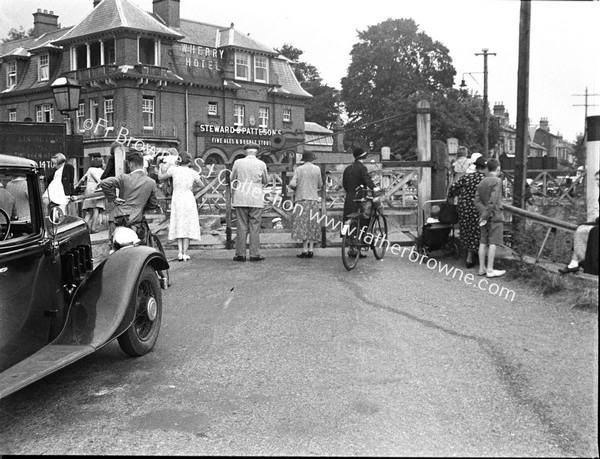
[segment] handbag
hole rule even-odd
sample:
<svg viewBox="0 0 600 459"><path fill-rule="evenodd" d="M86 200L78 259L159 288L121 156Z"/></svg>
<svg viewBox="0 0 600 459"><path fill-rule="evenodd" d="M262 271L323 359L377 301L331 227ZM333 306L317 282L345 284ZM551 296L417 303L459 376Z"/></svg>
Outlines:
<svg viewBox="0 0 600 459"><path fill-rule="evenodd" d="M458 221L458 213L456 205L448 202L440 204L440 210L438 219L440 223L447 224L456 224Z"/></svg>

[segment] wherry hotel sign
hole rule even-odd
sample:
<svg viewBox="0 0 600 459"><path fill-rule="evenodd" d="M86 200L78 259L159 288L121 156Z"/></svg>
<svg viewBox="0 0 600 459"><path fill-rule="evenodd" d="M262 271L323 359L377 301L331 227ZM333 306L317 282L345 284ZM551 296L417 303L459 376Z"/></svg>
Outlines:
<svg viewBox="0 0 600 459"><path fill-rule="evenodd" d="M206 47L190 44L183 43L181 46L181 50L185 56L186 62L186 66L189 67L203 68L220 71L219 60L223 60L225 51L214 48Z"/></svg>

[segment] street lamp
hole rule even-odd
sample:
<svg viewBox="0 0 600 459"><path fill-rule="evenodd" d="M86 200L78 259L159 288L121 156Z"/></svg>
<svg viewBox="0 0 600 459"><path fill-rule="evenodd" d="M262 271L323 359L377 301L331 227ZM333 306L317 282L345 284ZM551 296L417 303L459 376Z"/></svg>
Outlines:
<svg viewBox="0 0 600 459"><path fill-rule="evenodd" d="M81 87L74 78L64 77L60 77L54 81L51 86L58 111L62 114L67 116L70 119L71 135L74 135L73 117L69 116L69 112L76 111L79 107L79 102Z"/></svg>

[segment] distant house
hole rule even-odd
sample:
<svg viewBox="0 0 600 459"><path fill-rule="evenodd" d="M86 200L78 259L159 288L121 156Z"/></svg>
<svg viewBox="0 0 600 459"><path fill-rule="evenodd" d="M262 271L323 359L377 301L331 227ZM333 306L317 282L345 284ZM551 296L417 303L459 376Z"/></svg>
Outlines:
<svg viewBox="0 0 600 459"><path fill-rule="evenodd" d="M304 150L314 152L316 156L315 162L320 163L349 163L353 161L353 155L343 151L343 134L340 132L337 133L318 124L313 122L305 122L305 143ZM341 122L333 127L339 131L342 131Z"/></svg>

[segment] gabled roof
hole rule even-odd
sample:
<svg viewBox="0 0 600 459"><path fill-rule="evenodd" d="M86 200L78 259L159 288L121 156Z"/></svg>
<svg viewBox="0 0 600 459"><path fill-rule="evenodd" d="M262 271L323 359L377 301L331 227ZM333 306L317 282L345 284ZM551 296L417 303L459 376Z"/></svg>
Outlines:
<svg viewBox="0 0 600 459"><path fill-rule="evenodd" d="M181 34L166 26L158 20L151 14L143 10L133 3L128 0L103 0L78 24L58 40L54 44L62 44L69 41L92 35L103 34L118 29L128 29L175 38L182 38Z"/></svg>
<svg viewBox="0 0 600 459"><path fill-rule="evenodd" d="M59 38L69 31L72 28L68 28L62 28L43 34L37 38L30 37L4 43L0 43L0 57L16 56L21 57L28 57L28 52L34 50L45 48L57 48L50 43Z"/></svg>
<svg viewBox="0 0 600 459"><path fill-rule="evenodd" d="M220 31L219 44L220 47L231 47L263 52L276 55L280 54L272 48L255 40L248 35L245 35L232 28L228 28Z"/></svg>

